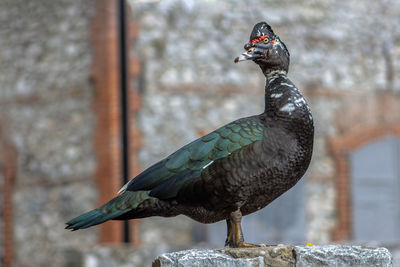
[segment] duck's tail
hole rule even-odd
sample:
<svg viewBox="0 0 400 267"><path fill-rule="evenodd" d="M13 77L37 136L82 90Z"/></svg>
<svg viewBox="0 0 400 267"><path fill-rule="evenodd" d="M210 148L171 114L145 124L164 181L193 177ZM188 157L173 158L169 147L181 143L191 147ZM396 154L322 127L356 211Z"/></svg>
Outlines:
<svg viewBox="0 0 400 267"><path fill-rule="evenodd" d="M98 208L85 213L67 222L65 228L69 229L74 231L80 229L84 229L95 225L100 224L109 220L117 219L121 216L127 213L134 218L135 211L142 202L150 197L148 196L147 192L143 191L138 191L134 192L130 191L125 191L125 192L111 200L104 205Z"/></svg>

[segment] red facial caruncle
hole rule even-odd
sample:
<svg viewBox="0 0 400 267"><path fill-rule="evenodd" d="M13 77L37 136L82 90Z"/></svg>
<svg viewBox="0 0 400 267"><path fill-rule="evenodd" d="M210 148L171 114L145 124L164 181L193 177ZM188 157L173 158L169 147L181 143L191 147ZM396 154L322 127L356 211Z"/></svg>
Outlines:
<svg viewBox="0 0 400 267"><path fill-rule="evenodd" d="M263 39L267 38L267 42L265 43L268 43L268 40L267 35L262 35L258 38L254 39L248 42L250 43L247 44L251 44L251 45L259 42L265 40ZM272 40L271 43L274 44L274 40Z"/></svg>

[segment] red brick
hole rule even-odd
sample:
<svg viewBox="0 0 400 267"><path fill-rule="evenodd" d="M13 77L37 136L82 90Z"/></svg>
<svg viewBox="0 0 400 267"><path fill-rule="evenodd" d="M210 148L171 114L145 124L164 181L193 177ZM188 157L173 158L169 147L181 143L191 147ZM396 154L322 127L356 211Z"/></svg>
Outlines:
<svg viewBox="0 0 400 267"><path fill-rule="evenodd" d="M10 267L12 264L14 255L13 224L13 205L12 196L14 189L13 190L17 169L17 150L8 142L6 138L0 130L0 149L3 153L0 153L0 165L4 179L0 199L3 203L3 233L2 233L4 240L3 246L4 256L1 260L1 265L5 267Z"/></svg>
<svg viewBox="0 0 400 267"><path fill-rule="evenodd" d="M103 204L115 196L121 185L122 170L121 161L121 124L120 87L119 34L117 0L98 0L91 30L94 53L92 67L92 74L96 92L96 97L94 105L94 109L97 116L97 126L95 140L98 166L96 175L99 188L99 204ZM134 83L130 83L140 71L140 64L137 57L133 56L133 49L128 49L129 54L128 71L129 100L130 112L130 148L130 175L136 175L140 170L137 159L137 154L140 147L140 132L136 124L136 114L141 106L141 100ZM123 228L121 222L112 221L101 225L99 242L104 243L120 243L122 239ZM136 39L138 27L132 20L127 23L129 28L127 33L128 47L132 47L132 41ZM132 222L132 244L139 245L139 238L137 224ZM128 11L127 19L132 19L132 12Z"/></svg>

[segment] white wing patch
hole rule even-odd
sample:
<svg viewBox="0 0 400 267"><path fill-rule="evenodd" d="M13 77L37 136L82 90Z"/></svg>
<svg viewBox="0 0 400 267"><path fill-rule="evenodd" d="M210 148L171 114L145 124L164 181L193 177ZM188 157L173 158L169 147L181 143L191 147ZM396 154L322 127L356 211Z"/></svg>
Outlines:
<svg viewBox="0 0 400 267"><path fill-rule="evenodd" d="M120 195L125 192L130 182L131 181L128 182L119 190L117 194Z"/></svg>
<svg viewBox="0 0 400 267"><path fill-rule="evenodd" d="M210 162L203 167L202 169L205 169L206 168L214 162L215 161L212 161Z"/></svg>

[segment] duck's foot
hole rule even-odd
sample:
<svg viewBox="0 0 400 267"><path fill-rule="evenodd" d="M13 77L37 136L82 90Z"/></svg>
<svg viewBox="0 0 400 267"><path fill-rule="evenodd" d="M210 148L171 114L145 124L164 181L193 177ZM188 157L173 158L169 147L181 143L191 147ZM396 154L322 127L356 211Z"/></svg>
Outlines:
<svg viewBox="0 0 400 267"><path fill-rule="evenodd" d="M242 232L241 225L241 221L242 215L239 209L238 210L231 213L230 218L226 220L227 222L227 238L225 242L225 246L232 248L242 248L261 247L265 247L268 245L262 244L253 244L244 242L243 234Z"/></svg>
<svg viewBox="0 0 400 267"><path fill-rule="evenodd" d="M269 245L263 244L255 244L244 242L240 242L236 244L232 242L226 242L225 245L226 247L233 248L251 248L262 247L266 247Z"/></svg>
<svg viewBox="0 0 400 267"><path fill-rule="evenodd" d="M259 247L267 247L267 245L265 244L255 244L243 242L240 243L236 246L239 248L244 248Z"/></svg>

